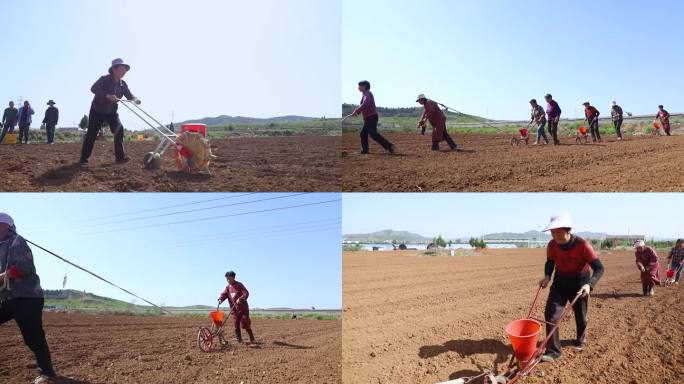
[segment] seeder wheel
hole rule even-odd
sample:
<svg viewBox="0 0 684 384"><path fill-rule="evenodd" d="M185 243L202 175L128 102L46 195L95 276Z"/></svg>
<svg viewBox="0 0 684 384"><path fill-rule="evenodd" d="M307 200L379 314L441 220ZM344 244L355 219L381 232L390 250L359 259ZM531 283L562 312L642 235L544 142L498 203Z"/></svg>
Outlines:
<svg viewBox="0 0 684 384"><path fill-rule="evenodd" d="M212 349L214 341L214 336L210 330L210 329L205 327L201 327L198 332L197 341L199 349L205 352L210 352Z"/></svg>
<svg viewBox="0 0 684 384"><path fill-rule="evenodd" d="M153 170L160 169L161 167L161 156L157 153L151 152L149 152L145 154L143 161L144 168L148 170Z"/></svg>

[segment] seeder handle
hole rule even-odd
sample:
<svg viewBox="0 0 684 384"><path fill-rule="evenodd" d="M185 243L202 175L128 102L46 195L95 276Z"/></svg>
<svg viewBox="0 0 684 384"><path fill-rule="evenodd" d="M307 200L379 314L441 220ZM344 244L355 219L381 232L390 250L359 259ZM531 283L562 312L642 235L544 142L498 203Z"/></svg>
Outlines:
<svg viewBox="0 0 684 384"><path fill-rule="evenodd" d="M535 309L538 298L540 293L543 288L542 286L539 286L537 291L532 302L530 309L528 313L527 318L530 318Z"/></svg>

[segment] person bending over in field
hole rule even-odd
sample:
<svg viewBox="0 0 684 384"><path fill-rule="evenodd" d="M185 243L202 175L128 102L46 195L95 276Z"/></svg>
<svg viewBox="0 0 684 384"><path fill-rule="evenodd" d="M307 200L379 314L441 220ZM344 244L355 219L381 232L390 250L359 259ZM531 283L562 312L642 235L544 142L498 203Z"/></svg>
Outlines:
<svg viewBox="0 0 684 384"><path fill-rule="evenodd" d="M589 125L592 137L592 142L602 142L599 130L599 118L600 112L587 101L582 104L585 109L585 117L588 125Z"/></svg>
<svg viewBox="0 0 684 384"><path fill-rule="evenodd" d="M362 149L361 154L368 154L369 152L368 135L390 153L394 153L394 145L382 136L377 130L379 118L373 95L370 91L371 86L369 82L365 80L358 83L358 89L362 94L362 98L359 106L350 116L354 116L362 115L364 122L360 135Z"/></svg>
<svg viewBox="0 0 684 384"><path fill-rule="evenodd" d="M0 213L0 325L14 319L23 337L24 342L34 354L37 362L39 375L32 383L37 384L46 384L54 382L56 375L52 365L50 352L45 336L42 323L42 315L44 303L44 296L33 260L32 252L23 238L17 234L13 219L5 213Z"/></svg>
<svg viewBox="0 0 684 384"><path fill-rule="evenodd" d="M452 151L457 151L457 145L448 134L446 127L446 116L435 101L428 99L424 94L420 94L417 98L416 102L420 104L425 108L417 127L421 130L421 134L425 134L426 123L429 121L432 128L432 145L431 149L434 151L439 151L439 143L442 141L446 141Z"/></svg>
<svg viewBox="0 0 684 384"><path fill-rule="evenodd" d="M636 263L637 267L641 273L642 290L644 296L654 296L654 285L660 285L659 263L657 254L654 249L645 245L644 240L639 240L634 243Z"/></svg>
<svg viewBox="0 0 684 384"><path fill-rule="evenodd" d="M112 61L111 66L108 70L109 74L101 77L91 86L91 91L94 95L91 105L89 116L87 132L83 143L80 160L80 165L86 165L92 152L95 141L105 121L106 122L114 136L115 157L116 163L124 163L128 161L125 155L123 142L124 136L124 128L120 121L118 113L118 99L125 97L129 100L133 100L136 104L140 104L140 100L133 96L123 78L130 69L130 65L124 63L123 59L117 58Z"/></svg>
<svg viewBox="0 0 684 384"><path fill-rule="evenodd" d="M247 300L249 293L245 286L241 283L235 280L236 274L234 271L229 271L225 274L228 284L218 299L219 305L227 299L232 309L231 315L235 331L235 336L238 343L242 343L241 327L247 332L251 343L255 343L255 339L251 327L251 321L249 315L249 307Z"/></svg>
<svg viewBox="0 0 684 384"><path fill-rule="evenodd" d="M545 276L538 284L543 288L547 287L553 276L553 280L547 301L545 311L546 329L547 335L558 321L567 303L572 301L578 294L582 294L573 307L576 325L576 333L575 348L579 351L584 350L587 332L589 295L604 273L604 267L588 241L571 233L572 219L568 212L559 212L551 217L550 223L544 231L551 231L552 240L547 244L547 259L544 269ZM559 332L559 328L552 334L541 361L549 362L560 358L562 354Z"/></svg>

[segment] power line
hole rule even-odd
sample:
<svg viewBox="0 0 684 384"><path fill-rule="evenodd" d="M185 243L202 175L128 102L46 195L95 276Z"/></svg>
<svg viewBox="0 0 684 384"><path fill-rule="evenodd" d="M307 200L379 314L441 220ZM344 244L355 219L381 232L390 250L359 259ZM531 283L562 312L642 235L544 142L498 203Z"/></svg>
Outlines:
<svg viewBox="0 0 684 384"><path fill-rule="evenodd" d="M337 227L333 227L325 228L321 227L321 228L306 230L294 232L278 234L271 236L268 235L264 236L257 236L240 238L230 239L230 241L234 242L252 240L258 239L275 237L282 236L288 236L297 234L301 234L319 232L339 228ZM179 247L187 246L192 245L189 243L179 245Z"/></svg>
<svg viewBox="0 0 684 384"><path fill-rule="evenodd" d="M302 193L297 193L283 196L279 196L243 202L201 208L190 210L173 212L162 214L143 217L108 222L97 224L87 225L84 227L92 227L108 225L117 224L128 222L144 220L180 214L197 212L240 205L287 198L307 194L311 192L304 192Z"/></svg>
<svg viewBox="0 0 684 384"><path fill-rule="evenodd" d="M123 213L119 214L100 217L87 220L85 221L94 221L113 218L118 217L150 212L179 207L200 204L204 203L209 202L232 199L250 195L257 194L257 192L253 192L236 195L226 196L217 198L209 199L186 203L172 205L161 207Z"/></svg>
<svg viewBox="0 0 684 384"><path fill-rule="evenodd" d="M195 219L178 221L174 222L155 224L133 227L123 228L104 231L88 233L84 235L91 235L126 231L151 228L181 224L212 220L223 218L242 216L261 213L277 211L324 204L342 201L341 197L340 199L336 199L317 202L281 207L238 213L226 215L215 216L204 218Z"/></svg>

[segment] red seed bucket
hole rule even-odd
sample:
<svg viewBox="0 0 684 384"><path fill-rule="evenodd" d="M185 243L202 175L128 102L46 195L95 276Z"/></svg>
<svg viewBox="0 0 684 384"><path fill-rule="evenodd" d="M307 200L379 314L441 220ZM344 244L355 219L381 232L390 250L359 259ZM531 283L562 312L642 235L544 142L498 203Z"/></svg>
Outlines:
<svg viewBox="0 0 684 384"><path fill-rule="evenodd" d="M511 343L519 368L525 367L536 351L538 337L541 330L541 325L538 321L530 319L522 319L520 320L516 320L508 324L505 329Z"/></svg>
<svg viewBox="0 0 684 384"><path fill-rule="evenodd" d="M202 135L202 137L206 137L206 126L205 124L193 123L189 123L187 124L182 124L181 127L180 133L187 132L194 132L198 133Z"/></svg>
<svg viewBox="0 0 684 384"><path fill-rule="evenodd" d="M666 272L667 279L668 278L673 278L675 275L675 270L669 269Z"/></svg>
<svg viewBox="0 0 684 384"><path fill-rule="evenodd" d="M224 312L222 311L213 311L209 314L213 323L217 326L221 326L223 322L224 316Z"/></svg>
<svg viewBox="0 0 684 384"><path fill-rule="evenodd" d="M653 128L658 129L660 129L661 125L658 121L654 121L653 124Z"/></svg>
<svg viewBox="0 0 684 384"><path fill-rule="evenodd" d="M580 134L584 135L587 134L587 127L585 126L581 126L579 129Z"/></svg>
<svg viewBox="0 0 684 384"><path fill-rule="evenodd" d="M528 134L528 130L526 128L523 128L519 129L519 132L522 137L526 137Z"/></svg>

